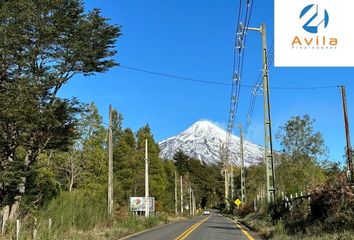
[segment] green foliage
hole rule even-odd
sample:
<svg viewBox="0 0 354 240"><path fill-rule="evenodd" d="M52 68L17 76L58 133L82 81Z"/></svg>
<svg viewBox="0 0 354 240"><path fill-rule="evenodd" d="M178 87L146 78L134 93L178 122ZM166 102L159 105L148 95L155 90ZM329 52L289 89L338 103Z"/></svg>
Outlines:
<svg viewBox="0 0 354 240"><path fill-rule="evenodd" d="M137 144L137 153L138 161L144 162L143 161L145 158L145 139L147 139L148 145L149 174L150 175L149 179L150 189L151 195L156 197L156 200L159 201L166 194L173 194L166 192L168 182L166 174L164 170L164 164L163 160L159 156L160 150L158 144L154 140L150 127L147 125L138 130L136 134ZM161 202L159 203L163 205L165 203Z"/></svg>
<svg viewBox="0 0 354 240"><path fill-rule="evenodd" d="M176 169L178 173L184 176L185 185L191 185L194 191L197 205L203 208L207 207L216 206L220 204L220 200L223 195L223 178L221 174L221 164L215 164L209 165L197 159L192 158L187 156L183 151L179 150L175 154L173 158Z"/></svg>
<svg viewBox="0 0 354 240"><path fill-rule="evenodd" d="M281 128L277 135L282 147L281 152L275 154L276 170L276 189L279 195L281 191L288 195L302 192L306 195L311 191L311 200L309 205L307 196L298 198L291 200L291 210L285 206L284 200L277 197L275 202L261 207L260 215L249 214L255 218L246 217L245 220L255 226L262 225L262 234L266 237L270 237L273 233L276 239L295 239L308 236L314 237L320 233L326 233L338 232L338 237L341 232L353 229L354 210L352 198L353 194L353 188L346 186L343 182L342 170L339 164L328 161L319 161L325 156L326 150L323 139L320 132L314 132L314 121L307 115L300 117L293 117L285 124ZM261 163L255 166L251 166L246 169L247 197L253 199L260 190L265 190L265 164ZM265 213L268 217L268 219L262 217Z"/></svg>
<svg viewBox="0 0 354 240"><path fill-rule="evenodd" d="M314 128L313 125L315 121L308 116L310 115L304 115L303 117L297 116L293 117L286 123L282 126L277 134L277 138L280 140L282 148L282 152L291 157L295 161L302 161L303 156L311 158L316 158L317 156L321 156L326 153L327 149L324 144L324 141L320 132L314 132Z"/></svg>
<svg viewBox="0 0 354 240"><path fill-rule="evenodd" d="M166 188L165 190L166 194L163 194L160 198L161 202L163 203L162 210L163 211L168 213L172 213L174 210L174 203L175 199L174 198L175 178L175 168L173 162L169 160L165 160L163 166L164 164L164 173L165 171L167 181L166 182Z"/></svg>
<svg viewBox="0 0 354 240"><path fill-rule="evenodd" d="M83 173L78 185L80 187L96 188L98 186L106 182L108 178L107 168L108 164L107 162L108 156L106 148L107 130L103 127L102 122L102 118L99 114L97 108L91 103L87 112L81 116L81 121L80 126L83 134L82 139L82 146L80 146L82 149L81 155L82 161L82 169Z"/></svg>
<svg viewBox="0 0 354 240"><path fill-rule="evenodd" d="M283 157L280 163L276 169L277 174L276 177L277 189L284 192L286 194L291 194L303 192L307 192L307 190L319 185L323 184L326 180L326 174L323 168L316 162L309 159L306 162L304 157L302 163Z"/></svg>
<svg viewBox="0 0 354 240"><path fill-rule="evenodd" d="M124 208L116 209L113 216L109 217L107 213L106 197L106 193L105 189L97 189L95 190L76 190L72 192L64 192L58 197L49 202L47 205L34 215L21 220L21 236L25 239L31 239L34 226L34 219L37 218L37 235L38 239L113 239L119 239L132 233L156 226L162 223L169 223L165 215L152 216L147 219L133 216L128 213L128 209ZM15 228L11 222L8 229L9 234L14 235ZM49 219L51 219L52 224L51 229L48 229Z"/></svg>
<svg viewBox="0 0 354 240"><path fill-rule="evenodd" d="M179 150L174 154L173 158L175 166L179 175L183 175L187 173L185 172L188 172L189 157L181 150Z"/></svg>
<svg viewBox="0 0 354 240"><path fill-rule="evenodd" d="M0 2L0 20L2 24L0 28L0 53L0 136L0 175L4 175L3 182L0 188L1 196L0 206L13 203L20 200L26 191L27 179L35 169L38 156L45 151L52 150L68 150L77 136L77 117L84 107L75 99L64 99L57 96L59 89L74 76L78 74L89 75L98 72L104 72L116 64L112 58L115 54L114 46L116 39L120 34L120 28L109 24L107 19L102 17L98 9L85 12L82 0L12 0ZM24 155L18 155L19 149L23 150ZM14 175L21 180L13 180Z"/></svg>
<svg viewBox="0 0 354 240"><path fill-rule="evenodd" d="M245 170L246 191L247 197L248 199L253 200L257 195L262 190L266 189L266 181L265 183L266 175L266 166L264 162L258 163L260 164L248 166Z"/></svg>
<svg viewBox="0 0 354 240"><path fill-rule="evenodd" d="M326 152L326 148L324 141L320 132L315 132L313 125L315 121L305 114L303 117L293 117L281 127L277 135L282 147L282 154L276 159L278 163L276 170L276 182L278 191L282 191L286 194L293 194L297 192L304 192L317 185L324 183L326 179L326 173L319 163L319 157L323 156Z"/></svg>
<svg viewBox="0 0 354 240"><path fill-rule="evenodd" d="M41 207L60 194L60 184L55 177L54 173L50 169L46 168L37 168L34 170L29 172L27 176L26 187L27 191L24 196L22 203L21 210L26 213L29 211L33 211L33 209L38 209L38 207Z"/></svg>
<svg viewBox="0 0 354 240"><path fill-rule="evenodd" d="M126 204L130 196L136 196L138 188L142 189L144 182L144 170L143 159L138 160L136 152L136 140L133 131L127 127L122 133L116 146L113 151L114 169L114 174L116 179L121 187L119 190L120 194L118 199L121 204Z"/></svg>
<svg viewBox="0 0 354 240"><path fill-rule="evenodd" d="M117 135L113 154L115 182L115 191L120 193L115 195L115 197L121 205L128 205L129 197L136 196L144 196L145 194L144 176L145 162L145 140L148 141L149 178L150 195L155 197L156 203L156 210L161 211L166 210L170 211L172 210L174 186L174 167L170 163L159 158L159 154L160 150L152 135L150 127L147 125L138 130L136 134L129 128L122 130Z"/></svg>
<svg viewBox="0 0 354 240"><path fill-rule="evenodd" d="M54 151L47 153L49 154L42 155L42 159L40 159L40 164L46 164L48 168L52 170L55 174L56 179L60 182L61 186L64 190L71 191L76 188L87 189L95 189L106 183L107 177L107 160L108 156L106 146L107 132L103 125L101 116L99 115L97 107L92 102L79 117L79 123L77 127L78 131L78 138L73 146L68 151Z"/></svg>
<svg viewBox="0 0 354 240"><path fill-rule="evenodd" d="M47 220L51 217L54 231L59 233L67 230L71 228L74 228L78 230L88 230L94 228L98 224L100 224L107 219L107 215L106 192L104 188L103 189L89 190L82 190L70 192L64 192L58 197L52 201L39 213L41 218Z"/></svg>

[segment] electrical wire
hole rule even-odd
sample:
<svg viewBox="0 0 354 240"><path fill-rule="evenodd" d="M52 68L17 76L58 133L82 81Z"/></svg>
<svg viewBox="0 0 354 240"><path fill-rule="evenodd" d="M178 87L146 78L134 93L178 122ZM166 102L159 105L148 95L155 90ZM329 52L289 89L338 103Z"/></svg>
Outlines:
<svg viewBox="0 0 354 240"><path fill-rule="evenodd" d="M259 89L262 87L261 82L262 72L260 71L255 83L252 87L251 95L247 113L245 124L245 134L247 134L252 118L255 106L256 98L259 94L257 94ZM269 87L270 89L275 90L316 90L331 89L338 88L338 85L329 85L327 86L313 86L305 87L287 86L289 87L275 86ZM267 58L269 59L268 63L269 69L272 65L274 60L274 38L269 48L268 54Z"/></svg>
<svg viewBox="0 0 354 240"><path fill-rule="evenodd" d="M125 69L147 73L149 74L162 76L168 78L180 79L181 80L193 82L201 84L210 84L215 85L226 86L228 87L232 85L231 83L227 83L214 81L200 79L188 77L179 76L174 74L164 73L153 71L135 67L131 67L126 65L120 65L120 67ZM270 87L270 89L277 90L317 90L331 88L338 87L333 85L328 85L330 86L316 86L304 87L288 86L290 87L282 86L276 86ZM240 84L240 87L247 88L253 88L256 86L254 85ZM261 73L260 73L258 78L260 79L261 75Z"/></svg>
<svg viewBox="0 0 354 240"><path fill-rule="evenodd" d="M225 86L229 86L232 84L219 82L213 81L203 80L194 78L186 77L179 76L171 74L157 72L139 68L127 66L125 65L119 65L119 67L136 71L157 75L165 77L178 79L188 81L202 83L207 84L220 85Z"/></svg>
<svg viewBox="0 0 354 240"><path fill-rule="evenodd" d="M260 71L257 78L253 88L251 92L251 95L248 109L246 118L245 127L245 134L247 135L249 127L251 123L252 118L255 106L256 98L258 91L261 87L261 81L262 71ZM274 57L274 39L273 39L268 51L267 55L268 63L268 68L270 68L269 66L272 66L272 64Z"/></svg>
<svg viewBox="0 0 354 240"><path fill-rule="evenodd" d="M243 2L244 1L240 0L240 6L238 20L236 27L237 31L236 32L235 40L233 72L231 94L229 116L227 131L226 142L226 147L227 149L233 129L236 115L239 103L240 92L241 88L241 83L243 71L244 58L245 40L245 36L247 32L248 27L247 25L250 21L252 11L250 3L250 0L247 0L246 9L247 10L243 11ZM240 22L243 16L244 12L244 27ZM253 6L253 0L252 1Z"/></svg>

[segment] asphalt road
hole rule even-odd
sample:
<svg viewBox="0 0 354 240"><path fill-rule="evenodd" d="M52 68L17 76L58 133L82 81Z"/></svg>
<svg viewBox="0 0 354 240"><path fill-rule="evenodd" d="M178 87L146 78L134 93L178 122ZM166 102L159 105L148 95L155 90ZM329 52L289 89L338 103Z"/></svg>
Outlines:
<svg viewBox="0 0 354 240"><path fill-rule="evenodd" d="M223 216L216 212L214 212L209 216L201 216L191 219L187 221L174 223L143 232L125 239L134 240L170 240L225 240L252 240L254 239L247 230L242 229L229 219Z"/></svg>

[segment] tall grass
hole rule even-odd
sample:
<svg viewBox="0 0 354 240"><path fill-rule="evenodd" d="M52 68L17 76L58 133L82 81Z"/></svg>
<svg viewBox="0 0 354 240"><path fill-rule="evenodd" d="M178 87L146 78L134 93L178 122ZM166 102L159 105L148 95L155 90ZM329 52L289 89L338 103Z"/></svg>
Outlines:
<svg viewBox="0 0 354 240"><path fill-rule="evenodd" d="M118 239L124 236L153 227L161 223L168 223L167 217L162 215L156 216L152 216L146 219L143 217L137 217L130 214L127 208L122 208L116 209L112 217L108 216L107 211L107 196L105 190L89 191L79 190L72 192L64 192L47 204L44 208L40 210L32 216L28 216L21 220L22 224L21 231L21 239L32 239L32 235L34 230L34 219L37 219L37 239L49 240L64 239L91 239L95 240L102 239ZM6 239L11 239L14 235L15 229L12 222L9 227L9 231ZM51 219L51 226L49 229L49 219Z"/></svg>
<svg viewBox="0 0 354 240"><path fill-rule="evenodd" d="M40 211L40 219L52 219L52 226L54 230L61 231L67 229L74 228L83 231L94 228L98 224L108 220L107 210L106 195L103 191L77 191L73 192L66 192L62 193L59 197L51 201L41 213Z"/></svg>

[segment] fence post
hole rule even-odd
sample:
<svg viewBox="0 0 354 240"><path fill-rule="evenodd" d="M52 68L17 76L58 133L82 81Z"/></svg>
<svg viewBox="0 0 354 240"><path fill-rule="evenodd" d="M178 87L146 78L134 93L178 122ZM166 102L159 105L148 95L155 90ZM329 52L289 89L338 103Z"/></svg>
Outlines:
<svg viewBox="0 0 354 240"><path fill-rule="evenodd" d="M257 198L254 198L254 212L257 212Z"/></svg>
<svg viewBox="0 0 354 240"><path fill-rule="evenodd" d="M289 205L287 196L284 196L285 206L286 209L290 208L289 207Z"/></svg>
<svg viewBox="0 0 354 240"><path fill-rule="evenodd" d="M16 240L19 240L20 236L20 220L17 219L16 222Z"/></svg>
<svg viewBox="0 0 354 240"><path fill-rule="evenodd" d="M9 207L7 204L3 209L2 224L1 232L4 236L6 230L6 226L9 215Z"/></svg>
<svg viewBox="0 0 354 240"><path fill-rule="evenodd" d="M50 231L52 224L52 220L53 219L49 218L48 224L48 228Z"/></svg>
<svg viewBox="0 0 354 240"><path fill-rule="evenodd" d="M32 239L35 240L37 235L37 218L34 218L34 223L33 228Z"/></svg>
<svg viewBox="0 0 354 240"><path fill-rule="evenodd" d="M308 193L308 210L310 214L311 212L311 205L310 207L311 200L311 196L309 192Z"/></svg>

